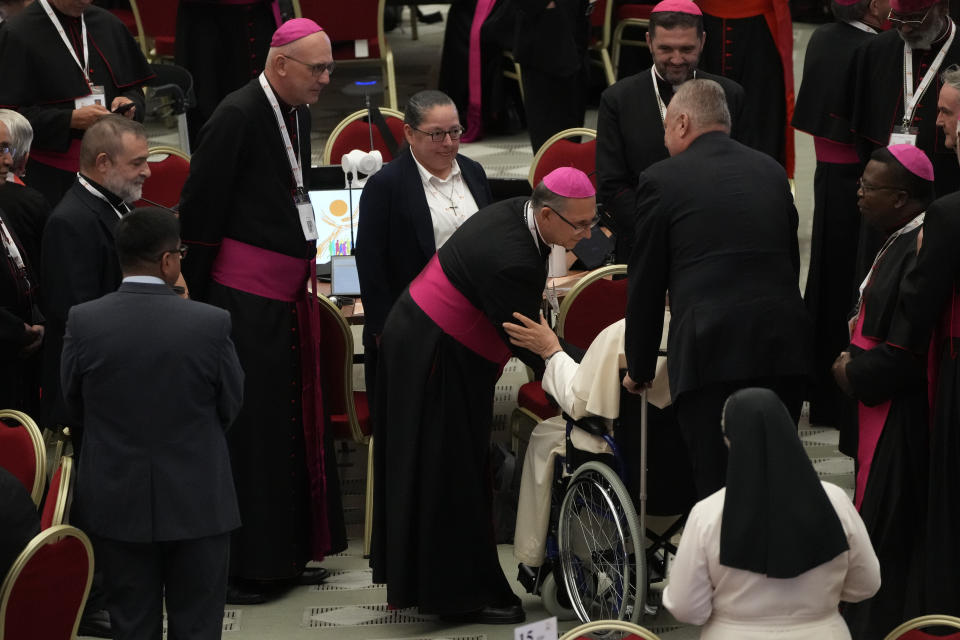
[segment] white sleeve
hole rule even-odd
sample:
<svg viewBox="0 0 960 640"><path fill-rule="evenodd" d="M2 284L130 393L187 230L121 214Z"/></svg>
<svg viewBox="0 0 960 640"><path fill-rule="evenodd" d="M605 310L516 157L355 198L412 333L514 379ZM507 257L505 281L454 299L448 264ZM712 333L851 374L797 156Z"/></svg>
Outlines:
<svg viewBox="0 0 960 640"><path fill-rule="evenodd" d="M671 571L668 584L663 594L663 604L678 621L701 626L709 619L712 613L713 586L710 580L701 520L701 509L703 501L694 506L686 523Z"/></svg>
<svg viewBox="0 0 960 640"><path fill-rule="evenodd" d="M879 590L881 579L879 562L862 519L845 493L837 487L824 483L826 489L846 533L849 549L848 569L845 577L840 599L846 602L858 602L871 597Z"/></svg>
<svg viewBox="0 0 960 640"><path fill-rule="evenodd" d="M579 367L578 363L571 358L567 353L560 351L550 358L546 365L542 381L543 390L553 397L564 412L570 413L574 411L575 396L573 392L572 381Z"/></svg>

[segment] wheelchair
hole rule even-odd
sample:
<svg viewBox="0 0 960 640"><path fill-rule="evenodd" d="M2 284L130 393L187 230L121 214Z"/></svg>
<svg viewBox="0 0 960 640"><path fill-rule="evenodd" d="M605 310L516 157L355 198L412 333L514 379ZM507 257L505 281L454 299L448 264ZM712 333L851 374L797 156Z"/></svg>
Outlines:
<svg viewBox="0 0 960 640"><path fill-rule="evenodd" d="M665 577L668 558L677 551L670 539L680 530L695 499L692 475L671 407L663 410L653 409L652 421L648 421L648 406L645 397L621 392L621 409L611 436L605 419L590 416L576 421L566 415L566 455L555 459L550 521L546 544L546 560L536 570L522 565L520 579L529 592L541 595L546 610L561 619L577 618L583 622L598 620L622 620L638 623L645 612L655 613L659 600L648 596L648 585ZM606 441L612 453L595 454L575 449L569 436L575 426ZM654 483L653 514L680 515L666 530L658 533L646 528L648 494L647 471ZM656 457L647 457L651 449Z"/></svg>

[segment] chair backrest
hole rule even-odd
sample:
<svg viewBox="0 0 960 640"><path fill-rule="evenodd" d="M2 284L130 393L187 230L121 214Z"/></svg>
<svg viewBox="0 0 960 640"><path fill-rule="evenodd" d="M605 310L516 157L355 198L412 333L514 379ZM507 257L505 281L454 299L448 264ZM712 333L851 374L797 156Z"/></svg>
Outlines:
<svg viewBox="0 0 960 640"><path fill-rule="evenodd" d="M351 439L359 443L366 443L370 435L363 433L357 414L353 386L353 370L354 344L353 335L349 325L337 306L325 296L319 295L318 299L320 310L320 328L323 339L320 344L321 354L321 380L324 397L325 409L330 415L336 438L343 439Z"/></svg>
<svg viewBox="0 0 960 640"><path fill-rule="evenodd" d="M190 167L190 156L175 147L159 146L149 149L148 163L151 171L151 176L144 182L143 187L142 197L167 207L173 208L178 205L183 187L189 175ZM135 206L153 206L142 200L137 202Z"/></svg>
<svg viewBox="0 0 960 640"><path fill-rule="evenodd" d="M596 166L596 130L585 128L572 128L557 133L546 141L537 152L531 164L528 180L533 188L552 170L564 166L571 166L579 169L589 176L592 183L596 186L595 170ZM575 137L587 138L578 143L570 139Z"/></svg>
<svg viewBox="0 0 960 640"><path fill-rule="evenodd" d="M577 640L581 638L590 640L590 634L613 631L627 634L621 637L625 640L636 638L643 640L661 640L658 636L644 627L627 621L605 620L598 620L585 623L575 627L562 635L558 640Z"/></svg>
<svg viewBox="0 0 960 640"><path fill-rule="evenodd" d="M68 524L69 509L72 503L73 487L73 460L71 456L63 456L51 479L41 514L41 529L46 529L57 525Z"/></svg>
<svg viewBox="0 0 960 640"><path fill-rule="evenodd" d="M922 628L933 627L946 627L960 629L960 618L948 615L938 614L932 614L919 617L906 621L894 629L891 633L886 636L885 640L955 640L960 639L960 632L947 635L934 635L923 632Z"/></svg>
<svg viewBox="0 0 960 640"><path fill-rule="evenodd" d="M160 57L173 58L176 29L176 18L179 0L129 0L136 24L140 42L145 57L152 59Z"/></svg>
<svg viewBox="0 0 960 640"><path fill-rule="evenodd" d="M585 350L597 335L609 325L625 317L628 279L624 278L613 280L612 276L626 274L627 266L620 264L607 266L592 271L576 283L565 296L560 307L557 323L557 334L565 340Z"/></svg>
<svg viewBox="0 0 960 640"><path fill-rule="evenodd" d="M14 562L0 588L0 640L69 640L75 637L92 578L94 559L91 543L83 532L69 525L58 525L42 531L32 539Z"/></svg>
<svg viewBox="0 0 960 640"><path fill-rule="evenodd" d="M368 122L368 111L364 109L350 114L339 123L332 131L326 142L322 159L322 165L339 165L343 155L354 149L370 151L371 129L373 138L373 150L380 150L385 163L393 159L388 147L377 126ZM397 110L381 107L380 110L389 129L393 135L398 145L402 145L404 141L403 128L403 114Z"/></svg>
<svg viewBox="0 0 960 640"><path fill-rule="evenodd" d="M30 494L35 504L39 505L42 497L45 483L46 463L46 453L41 432L35 421L26 414L15 410L0 410L0 465L20 480Z"/></svg>
<svg viewBox="0 0 960 640"><path fill-rule="evenodd" d="M334 57L338 61L342 60L344 52L349 59L358 58L380 58L379 45L385 42L382 17L384 12L385 0L352 0L348 2L325 0L293 0L294 16L311 18L323 27L330 36L335 50ZM369 56L357 56L350 50L355 48L354 42L359 40L368 42ZM339 47L345 43L349 47Z"/></svg>
<svg viewBox="0 0 960 640"><path fill-rule="evenodd" d="M605 48L609 46L611 37L611 26L614 0L597 0L594 5L590 15L591 41L591 45L596 48Z"/></svg>

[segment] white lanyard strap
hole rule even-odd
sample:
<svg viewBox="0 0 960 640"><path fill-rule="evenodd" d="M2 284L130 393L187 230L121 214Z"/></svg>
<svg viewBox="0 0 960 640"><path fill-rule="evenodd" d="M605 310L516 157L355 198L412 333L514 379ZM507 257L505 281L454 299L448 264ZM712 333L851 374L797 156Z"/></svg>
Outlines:
<svg viewBox="0 0 960 640"><path fill-rule="evenodd" d="M879 32L876 29L858 20L853 20L846 22L851 26L865 32L875 34Z"/></svg>
<svg viewBox="0 0 960 640"><path fill-rule="evenodd" d="M904 104L903 127L909 127L918 103L938 73L948 50L952 44L957 26L950 19L950 34L921 80L920 84L914 93L913 62L913 56L911 47L904 42Z"/></svg>
<svg viewBox="0 0 960 640"><path fill-rule="evenodd" d="M864 279L859 288L859 296L856 315L859 315L862 304L863 294L868 284L871 279L875 268L889 248L898 237L915 229L923 223L925 216L925 212L921 212L920 214L892 234L885 242L877 254L866 277Z"/></svg>
<svg viewBox="0 0 960 640"><path fill-rule="evenodd" d="M80 173L77 174L79 183L90 193L94 196L108 204L117 215L121 219L124 214L111 203L106 197L106 196L90 184Z"/></svg>
<svg viewBox="0 0 960 640"><path fill-rule="evenodd" d="M259 77L259 81L270 104L273 109L282 138L296 185L299 194L304 190L304 185L301 164L293 147L287 128L286 123L275 95L262 72ZM297 118L298 136L298 145L299 143L299 121Z"/></svg>
<svg viewBox="0 0 960 640"><path fill-rule="evenodd" d="M651 75L654 93L657 101L661 120L661 124L665 122L666 105L661 96L659 89L657 74L654 66L651 66Z"/></svg>
<svg viewBox="0 0 960 640"><path fill-rule="evenodd" d="M83 62L79 59L73 46L66 34L62 25L50 6L48 0L39 0L48 17L53 24L69 52L81 70L88 85L92 84L89 75L86 64L89 60L89 56L87 31L83 15L80 16L81 28L81 37L83 48Z"/></svg>
<svg viewBox="0 0 960 640"><path fill-rule="evenodd" d="M20 251L2 218L0 218L0 237L8 255L13 261L19 270L25 271L25 266Z"/></svg>

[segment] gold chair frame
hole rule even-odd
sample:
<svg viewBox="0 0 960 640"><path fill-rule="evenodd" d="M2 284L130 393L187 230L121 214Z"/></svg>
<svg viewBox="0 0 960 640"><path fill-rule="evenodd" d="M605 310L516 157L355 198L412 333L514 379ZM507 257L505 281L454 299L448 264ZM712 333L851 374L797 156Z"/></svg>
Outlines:
<svg viewBox="0 0 960 640"><path fill-rule="evenodd" d="M585 623L573 628L562 635L558 640L574 640L588 634L604 631L617 631L632 634L644 640L662 640L658 636L644 627L627 621L605 620L598 620Z"/></svg>
<svg viewBox="0 0 960 640"><path fill-rule="evenodd" d="M640 28L649 29L650 18L626 18L619 21L614 30L612 42L612 64L615 74L619 74L619 66L621 50L623 46L630 46L648 48L648 45L645 39L625 39L622 34L626 28Z"/></svg>
<svg viewBox="0 0 960 640"><path fill-rule="evenodd" d="M943 614L932 614L914 618L901 624L888 634L884 640L897 640L905 633L912 630L932 626L945 626L960 629L960 618Z"/></svg>
<svg viewBox="0 0 960 640"><path fill-rule="evenodd" d="M354 442L367 447L367 468L365 492L365 502L363 548L364 557L370 555L372 527L373 486L373 435L368 436L362 433L356 412L356 408L353 396L353 363L355 351L352 331L340 309L324 295L318 295L317 299L329 312L335 315L344 340L344 365L342 374L344 378L344 392L347 398L346 407L351 436Z"/></svg>
<svg viewBox="0 0 960 640"><path fill-rule="evenodd" d="M369 112L365 109L361 109L350 114L340 121L331 132L325 143L321 164L326 165L332 164L331 159L333 144L348 125L367 116ZM389 116L395 117L404 120L404 114L398 110L391 108L381 107L380 111L385 118ZM398 140L397 143L402 143L402 140ZM370 126L376 126L371 124Z"/></svg>
<svg viewBox="0 0 960 640"><path fill-rule="evenodd" d="M165 154L179 157L185 160L189 163L191 159L191 155L176 147L164 145L152 147L148 148L148 159L149 156Z"/></svg>
<svg viewBox="0 0 960 640"><path fill-rule="evenodd" d="M61 470L60 483L52 517L51 526L69 524L66 515L70 504L74 470L73 469L73 458L69 455L61 456L60 463Z"/></svg>
<svg viewBox="0 0 960 640"><path fill-rule="evenodd" d="M388 101L386 106L392 109L397 109L398 102L397 97L395 69L393 53L386 38L384 27L385 0L379 0L378 7L378 17L377 38L380 54L380 58L362 58L353 60L337 61L337 65L358 64L366 64L373 61L380 60L385 81ZM299 18L303 17L300 0L292 0L295 17Z"/></svg>
<svg viewBox="0 0 960 640"><path fill-rule="evenodd" d="M589 286L594 282L601 279L610 278L615 275L623 275L627 273L627 265L623 264L613 264L596 269L590 272L573 285L561 303L558 315L556 327L556 333L560 338L564 338L564 328L567 315L576 298Z"/></svg>
<svg viewBox="0 0 960 640"><path fill-rule="evenodd" d="M6 619L10 596L18 578L30 560L43 546L60 540L65 537L73 537L80 540L89 557L86 584L83 598L77 612L70 638L76 638L78 628L89 593L93 575L94 561L94 554L91 542L84 532L70 525L57 525L42 531L34 537L16 559L9 570L7 575L0 586L0 640L5 640L5 630L2 622Z"/></svg>
<svg viewBox="0 0 960 640"><path fill-rule="evenodd" d="M543 144L537 151L531 163L528 175L528 181L531 187L535 187L534 180L536 169L543 156L549 148L559 140L580 136L595 140L597 136L597 130L588 128L579 127L566 129L555 134L549 138Z"/></svg>
<svg viewBox="0 0 960 640"><path fill-rule="evenodd" d="M0 411L0 419L9 418L17 421L29 434L33 447L36 464L33 486L30 492L34 504L39 506L43 495L46 477L46 448L42 434L36 422L27 414L17 410L7 409Z"/></svg>
<svg viewBox="0 0 960 640"><path fill-rule="evenodd" d="M615 0L606 0L606 4L604 10L604 18L602 28L602 35L600 41L590 46L590 50L600 54L600 60L598 64L603 67L608 87L616 82L616 75L609 51L611 40L611 23L614 3L615 5Z"/></svg>

